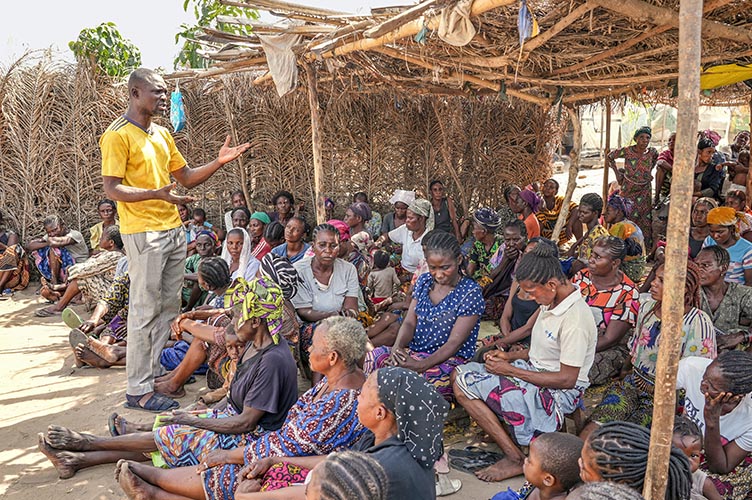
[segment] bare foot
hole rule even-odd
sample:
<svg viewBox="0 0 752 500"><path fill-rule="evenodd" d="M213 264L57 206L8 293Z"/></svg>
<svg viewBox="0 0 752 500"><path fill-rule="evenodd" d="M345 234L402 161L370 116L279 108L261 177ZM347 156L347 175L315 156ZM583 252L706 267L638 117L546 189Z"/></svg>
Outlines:
<svg viewBox="0 0 752 500"><path fill-rule="evenodd" d="M115 363L118 361L119 357L114 348L111 346L94 338L89 336L87 339L87 347L98 356L106 361L110 363Z"/></svg>
<svg viewBox="0 0 752 500"><path fill-rule="evenodd" d="M130 500L147 500L152 498L156 498L153 493L155 489L152 485L148 484L130 470L130 462L126 461L120 461L115 475L119 484Z"/></svg>
<svg viewBox="0 0 752 500"><path fill-rule="evenodd" d="M105 369L111 367L111 364L97 355L83 344L78 344L74 351L77 363L79 362L89 366Z"/></svg>
<svg viewBox="0 0 752 500"><path fill-rule="evenodd" d="M114 419L114 423L115 427L121 435L134 433L141 432L148 432L153 430L153 424L143 424L132 422L127 421L125 417L115 414Z"/></svg>
<svg viewBox="0 0 752 500"><path fill-rule="evenodd" d="M73 451L91 451L90 444L96 438L92 434L79 433L60 426L50 425L48 428L46 441L49 445L58 450Z"/></svg>
<svg viewBox="0 0 752 500"><path fill-rule="evenodd" d="M523 461L515 460L508 457L507 456L493 465L475 472L476 476L483 481L490 482L497 482L506 479L518 476L523 474Z"/></svg>
<svg viewBox="0 0 752 500"><path fill-rule="evenodd" d="M45 438L44 433L38 433L38 448L50 461L56 469L60 479L67 479L73 477L78 469L76 466L76 460L71 460L73 454L68 452L55 450Z"/></svg>
<svg viewBox="0 0 752 500"><path fill-rule="evenodd" d="M178 399L184 397L186 393L182 385L176 384L171 380L161 382L155 382L155 392L159 393L174 399Z"/></svg>
<svg viewBox="0 0 752 500"><path fill-rule="evenodd" d="M169 380L173 377L173 372L171 371L166 373L155 378L155 382L165 382Z"/></svg>

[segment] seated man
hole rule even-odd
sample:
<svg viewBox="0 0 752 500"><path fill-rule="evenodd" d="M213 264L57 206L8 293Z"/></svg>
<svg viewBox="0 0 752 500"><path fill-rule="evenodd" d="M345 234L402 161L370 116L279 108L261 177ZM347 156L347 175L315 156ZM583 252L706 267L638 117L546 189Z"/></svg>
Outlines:
<svg viewBox="0 0 752 500"><path fill-rule="evenodd" d="M89 251L84 236L78 231L69 229L58 215L51 215L46 217L43 223L46 235L40 238L32 239L27 245L26 250L32 254L41 276L42 288L39 294L51 302L55 302L61 298L63 292L67 286L68 268L74 264L83 262L89 257Z"/></svg>

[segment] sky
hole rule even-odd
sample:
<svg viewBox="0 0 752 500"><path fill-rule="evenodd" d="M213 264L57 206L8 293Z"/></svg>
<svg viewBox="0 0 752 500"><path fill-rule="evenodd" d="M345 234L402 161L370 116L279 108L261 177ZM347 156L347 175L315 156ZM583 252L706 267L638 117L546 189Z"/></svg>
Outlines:
<svg viewBox="0 0 752 500"><path fill-rule="evenodd" d="M183 0L130 0L117 2L110 0L38 0L32 4L32 11L22 2L3 2L3 14L0 19L0 66L5 66L18 58L27 50L52 48L60 58L74 60L67 43L75 39L82 28L96 27L103 22L114 22L122 35L133 42L141 50L143 66L153 68L160 67L171 69L173 60L178 50L174 37L182 23L196 24L192 12L185 13L182 8ZM395 2L385 0L295 0L301 3L351 13L368 13L370 5L384 6ZM272 17L263 16L265 21L274 21Z"/></svg>

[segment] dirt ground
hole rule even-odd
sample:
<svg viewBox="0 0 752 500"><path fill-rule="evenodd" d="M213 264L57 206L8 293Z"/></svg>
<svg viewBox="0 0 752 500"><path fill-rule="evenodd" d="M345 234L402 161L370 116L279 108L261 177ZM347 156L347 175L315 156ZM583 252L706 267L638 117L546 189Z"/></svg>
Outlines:
<svg viewBox="0 0 752 500"><path fill-rule="evenodd" d="M0 483L0 498L19 500L57 499L112 500L125 498L113 477L113 465L104 465L81 471L71 479L59 480L51 464L37 449L37 433L43 432L50 423L97 434L107 434L107 417L115 411L139 422L148 421L149 414L127 410L123 407L125 383L124 369L118 368L103 370L76 368L68 342L68 330L59 318L36 318L32 312L43 305L32 284L29 289L15 295L12 299L0 302L0 393L0 468L2 476ZM463 480L460 492L445 498L458 498L486 500L508 486L519 487L523 479L518 478L502 483L484 483L469 474L452 471L451 477ZM197 393L205 387L205 377L198 377L198 383L186 386L187 394L180 402L184 406L193 402ZM79 314L86 315L82 307L75 307ZM452 446L461 448L465 444L460 442Z"/></svg>

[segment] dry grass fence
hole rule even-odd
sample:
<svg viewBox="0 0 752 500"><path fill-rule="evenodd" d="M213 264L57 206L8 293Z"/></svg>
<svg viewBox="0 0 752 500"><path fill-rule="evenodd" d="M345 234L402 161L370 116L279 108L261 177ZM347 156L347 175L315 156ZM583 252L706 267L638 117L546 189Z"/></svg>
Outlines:
<svg viewBox="0 0 752 500"><path fill-rule="evenodd" d="M504 187L511 183L524 184L550 176L551 156L560 139L564 118L559 124L556 111L547 113L532 104L502 101L499 97L465 98L406 95L392 92L332 94L321 88L324 129L324 191L337 202L337 214L342 212L353 192L367 191L376 207L383 209L394 188L424 190L432 178L442 178L462 208L499 204ZM71 227L85 229L97 220L95 205L102 196L98 139L108 124L124 111L127 104L125 86L93 77L86 69L45 60L20 61L0 74L0 208L9 226L18 229L26 239L41 232L41 221L46 213L60 213ZM175 136L179 147L190 164L197 165L212 160L227 133L253 145L240 166L237 162L217 173L210 181L191 191L215 221L228 206L228 193L239 188L244 178L255 208L267 210L270 196L279 189L289 190L309 207L313 207L313 182L309 111L305 92L295 92L283 98L253 87L248 75L232 75L218 80L181 83L188 115L187 128Z"/></svg>

